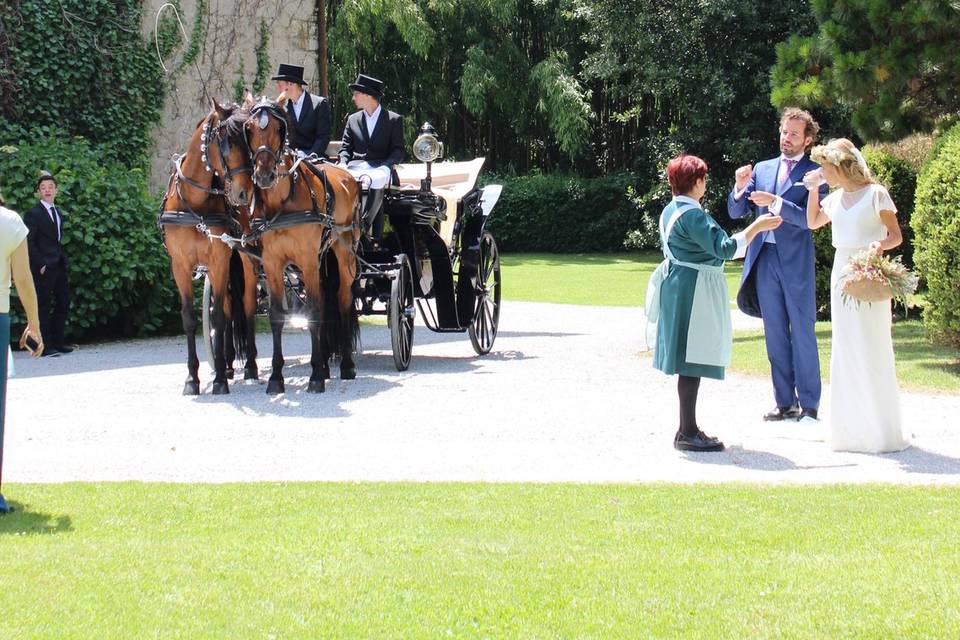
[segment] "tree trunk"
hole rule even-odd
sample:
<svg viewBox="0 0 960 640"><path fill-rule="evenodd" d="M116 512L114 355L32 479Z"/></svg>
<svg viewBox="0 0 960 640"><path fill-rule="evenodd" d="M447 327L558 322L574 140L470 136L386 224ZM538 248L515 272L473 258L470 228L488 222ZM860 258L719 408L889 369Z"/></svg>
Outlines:
<svg viewBox="0 0 960 640"><path fill-rule="evenodd" d="M327 11L326 0L316 0L317 40L317 58L319 78L319 85L320 95L329 98L328 71L327 40Z"/></svg>

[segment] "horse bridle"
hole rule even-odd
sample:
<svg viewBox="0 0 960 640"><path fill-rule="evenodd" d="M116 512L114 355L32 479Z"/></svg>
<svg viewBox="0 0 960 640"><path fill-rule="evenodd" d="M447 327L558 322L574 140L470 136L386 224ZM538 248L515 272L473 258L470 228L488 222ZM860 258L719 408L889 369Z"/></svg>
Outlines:
<svg viewBox="0 0 960 640"><path fill-rule="evenodd" d="M225 126L222 121L211 127L209 120L213 117L212 113L202 126L201 139L201 159L207 172L211 172L215 175L219 175L217 171L213 169L208 156L209 142L216 140L216 148L220 155L220 160L227 173L222 178L224 182L224 189L220 195L224 196L231 205L236 207L241 205L231 200L229 193L229 186L235 176L244 173L252 172L252 166L248 163L231 169L228 162L230 147L230 136L224 133ZM249 154L244 154L245 158L249 158ZM244 142L246 145L246 139L244 135ZM209 192L214 193L214 189Z"/></svg>
<svg viewBox="0 0 960 640"><path fill-rule="evenodd" d="M261 154L266 153L273 159L275 168L275 180L269 187L275 186L283 173L280 169L282 159L287 150L287 124L286 115L282 109L277 103L264 99L251 109L250 120L256 119L258 127L263 131L268 125L270 116L276 117L280 124L280 149L275 150L265 144L258 147L255 151L250 149L248 136L244 136L254 168Z"/></svg>

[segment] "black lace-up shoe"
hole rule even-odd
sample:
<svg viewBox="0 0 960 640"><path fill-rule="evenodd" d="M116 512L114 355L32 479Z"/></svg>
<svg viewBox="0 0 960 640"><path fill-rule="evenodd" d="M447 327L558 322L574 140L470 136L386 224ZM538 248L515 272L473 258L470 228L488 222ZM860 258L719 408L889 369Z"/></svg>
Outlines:
<svg viewBox="0 0 960 640"><path fill-rule="evenodd" d="M686 436L678 432L675 437L674 442L674 448L678 450L687 451L712 452L724 451L724 444L716 438L708 436L699 430L696 435L690 436Z"/></svg>
<svg viewBox="0 0 960 640"><path fill-rule="evenodd" d="M799 418L801 414L800 406L794 405L789 407L777 407L763 416L764 421L773 421L794 420Z"/></svg>

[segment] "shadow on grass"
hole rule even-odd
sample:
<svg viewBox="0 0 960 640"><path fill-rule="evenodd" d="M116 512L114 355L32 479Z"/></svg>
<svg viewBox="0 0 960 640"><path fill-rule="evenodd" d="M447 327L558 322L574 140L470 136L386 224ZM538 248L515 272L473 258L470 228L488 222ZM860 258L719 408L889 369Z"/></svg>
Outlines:
<svg viewBox="0 0 960 640"><path fill-rule="evenodd" d="M30 511L27 505L14 501L7 501L13 509L12 513L0 514L0 535L38 535L63 533L72 531L72 521L70 517L65 515L55 516L48 514Z"/></svg>

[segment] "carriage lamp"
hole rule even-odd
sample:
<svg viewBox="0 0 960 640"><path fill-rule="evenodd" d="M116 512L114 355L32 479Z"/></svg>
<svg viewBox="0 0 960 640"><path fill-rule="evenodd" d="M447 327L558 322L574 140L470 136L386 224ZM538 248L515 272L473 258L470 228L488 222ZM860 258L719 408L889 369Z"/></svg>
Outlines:
<svg viewBox="0 0 960 640"><path fill-rule="evenodd" d="M431 163L442 156L443 152L443 144L438 139L434 128L429 122L425 122L420 129L420 134L415 141L413 145L413 152L415 157L422 162L426 163L426 178L421 181L421 191L430 191L431 187Z"/></svg>

